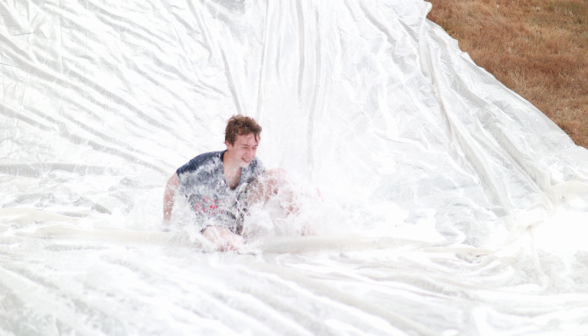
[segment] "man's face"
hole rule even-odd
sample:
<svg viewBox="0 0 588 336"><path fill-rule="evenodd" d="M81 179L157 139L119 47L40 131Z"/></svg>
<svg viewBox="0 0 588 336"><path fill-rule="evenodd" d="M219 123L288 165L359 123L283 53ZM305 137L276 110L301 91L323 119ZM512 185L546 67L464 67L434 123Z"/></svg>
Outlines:
<svg viewBox="0 0 588 336"><path fill-rule="evenodd" d="M238 163L241 168L247 168L253 159L255 157L258 145L258 141L253 133L246 135L237 135L234 144L232 145L227 141L225 142L227 146L227 153L231 158L232 161Z"/></svg>

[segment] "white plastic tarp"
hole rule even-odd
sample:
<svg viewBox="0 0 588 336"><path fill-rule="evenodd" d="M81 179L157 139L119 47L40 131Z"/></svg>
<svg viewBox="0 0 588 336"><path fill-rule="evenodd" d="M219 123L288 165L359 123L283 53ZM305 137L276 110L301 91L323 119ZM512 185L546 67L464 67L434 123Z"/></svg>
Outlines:
<svg viewBox="0 0 588 336"><path fill-rule="evenodd" d="M581 238L588 215L588 150L574 145L570 138L543 114L476 65L440 27L425 19L431 4L417 0L275 1L199 0L10 0L0 3L0 63L2 76L0 114L0 332L9 335L251 334L258 335L447 335L556 334L583 335L587 334L588 294L586 283L588 255ZM253 116L263 127L258 156L267 167L284 167L307 197L298 216L285 217L270 206L255 209L245 221L250 243L241 252L217 253L192 227L178 208L171 232L162 232L162 198L164 185L175 169L200 153L223 149L225 120L237 113ZM297 228L310 224L320 235L300 238Z"/></svg>

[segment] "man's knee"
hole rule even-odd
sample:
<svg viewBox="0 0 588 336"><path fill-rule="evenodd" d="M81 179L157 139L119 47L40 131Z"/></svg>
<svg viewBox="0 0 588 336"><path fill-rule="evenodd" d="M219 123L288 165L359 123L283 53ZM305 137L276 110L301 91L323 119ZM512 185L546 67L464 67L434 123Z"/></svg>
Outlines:
<svg viewBox="0 0 588 336"><path fill-rule="evenodd" d="M264 176L282 179L288 178L289 175L287 171L284 169L280 167L276 168L273 168L269 170L264 173Z"/></svg>
<svg viewBox="0 0 588 336"><path fill-rule="evenodd" d="M290 178L288 173L285 169L281 168L273 168L264 173L263 177L264 177L266 183L269 188L271 194L274 194L278 192L278 189L283 188L289 186L290 182Z"/></svg>

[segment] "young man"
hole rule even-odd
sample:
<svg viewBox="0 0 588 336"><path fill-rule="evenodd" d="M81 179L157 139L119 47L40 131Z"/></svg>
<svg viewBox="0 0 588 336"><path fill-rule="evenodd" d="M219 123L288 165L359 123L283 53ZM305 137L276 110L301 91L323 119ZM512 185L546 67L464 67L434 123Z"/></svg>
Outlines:
<svg viewBox="0 0 588 336"><path fill-rule="evenodd" d="M285 179L285 171L278 169L266 172L260 160L255 157L262 129L253 118L237 115L230 118L226 127L225 138L226 151L204 153L194 158L175 172L169 179L164 194L164 221L170 221L176 193L185 196L196 217L195 222L203 235L217 245L221 250L234 249L243 243L241 235L243 227L243 220L250 202L265 201L273 194L277 192L277 188Z"/></svg>

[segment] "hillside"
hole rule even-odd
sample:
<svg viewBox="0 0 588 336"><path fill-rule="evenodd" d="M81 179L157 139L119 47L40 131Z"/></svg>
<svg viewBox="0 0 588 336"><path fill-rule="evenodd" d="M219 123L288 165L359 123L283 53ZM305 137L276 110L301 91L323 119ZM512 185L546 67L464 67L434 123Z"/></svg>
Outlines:
<svg viewBox="0 0 588 336"><path fill-rule="evenodd" d="M459 41L460 48L469 54L476 63L491 73L505 85L532 103L556 123L579 145L588 147L588 1L584 0L427 0L434 5L427 18L441 26L453 37Z"/></svg>

